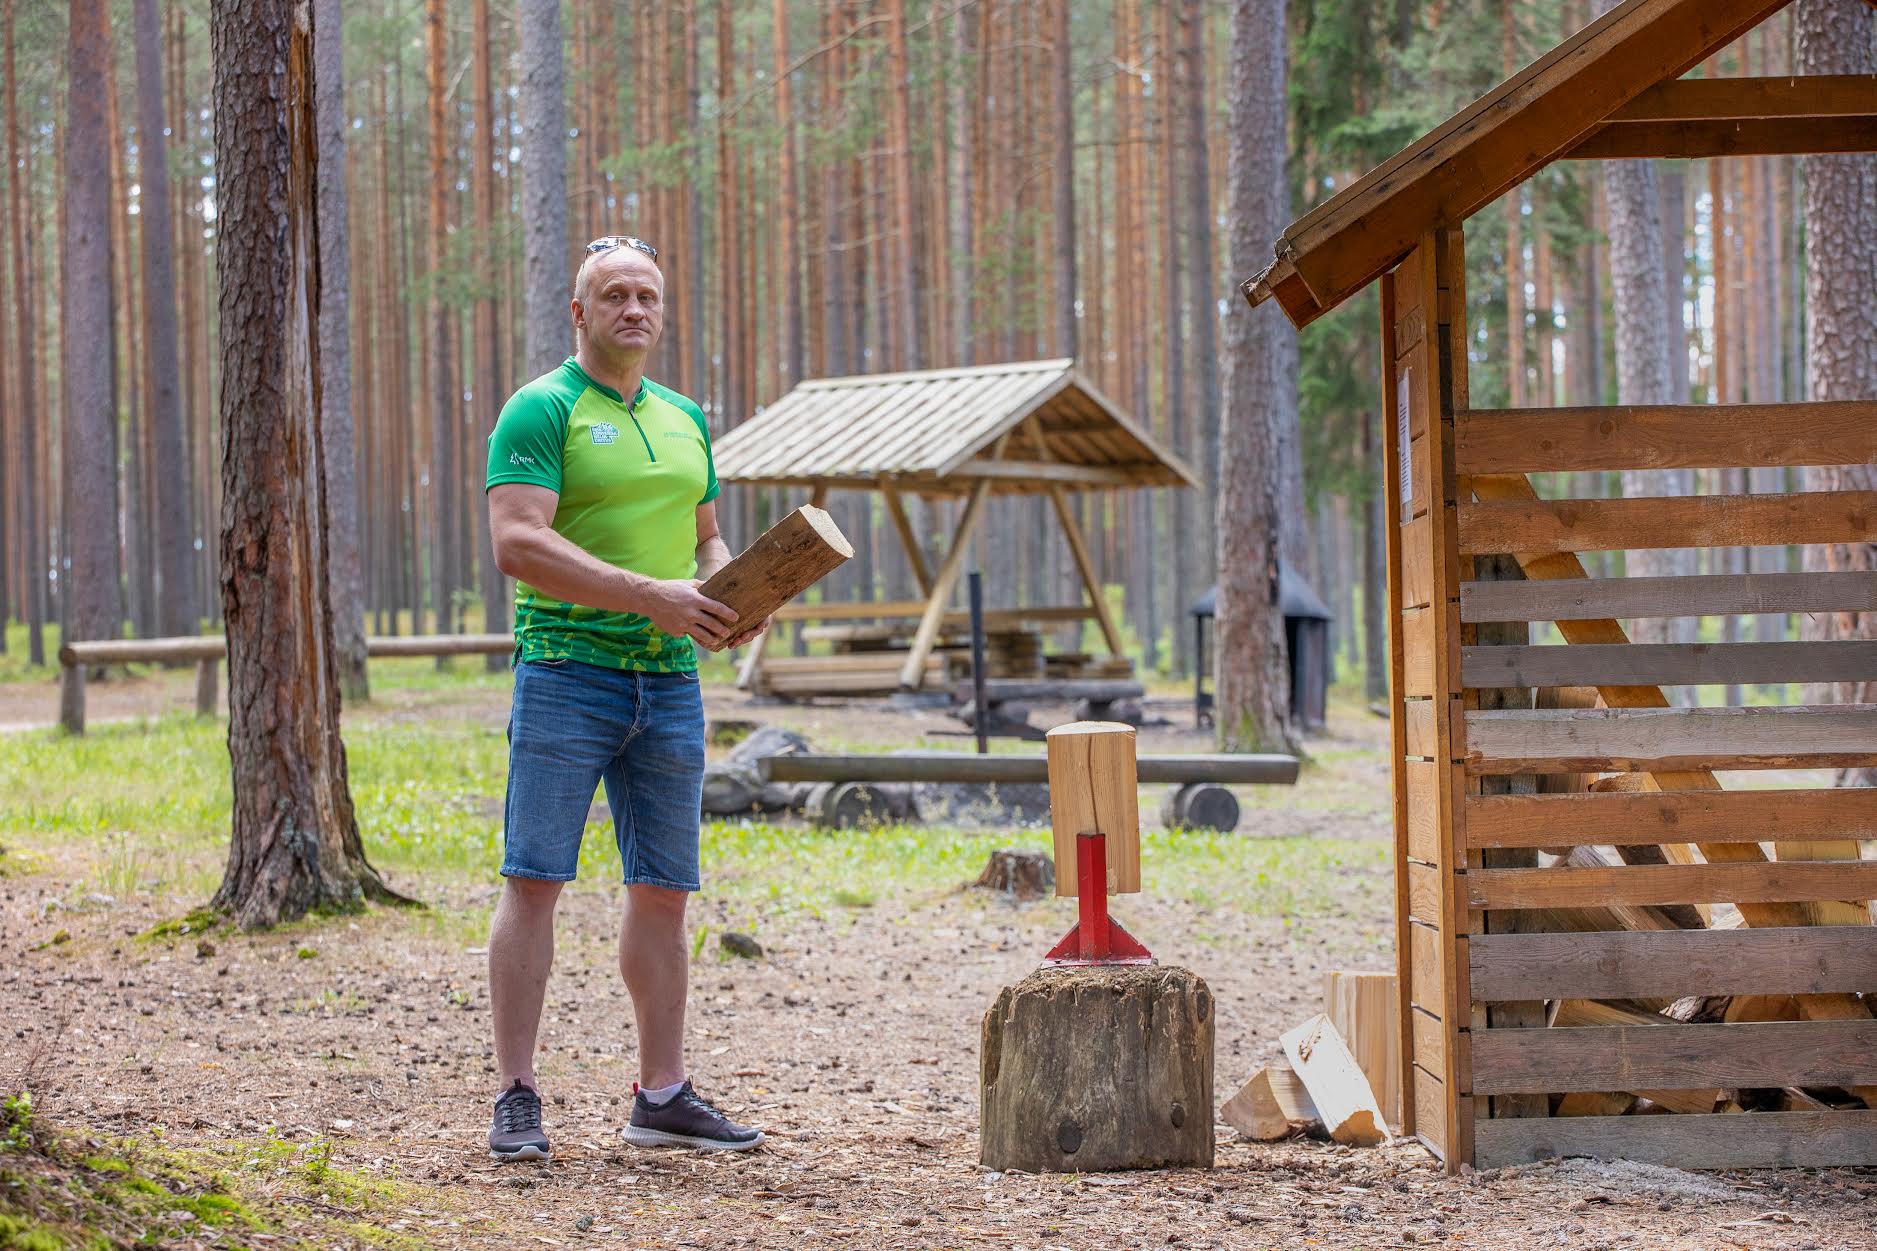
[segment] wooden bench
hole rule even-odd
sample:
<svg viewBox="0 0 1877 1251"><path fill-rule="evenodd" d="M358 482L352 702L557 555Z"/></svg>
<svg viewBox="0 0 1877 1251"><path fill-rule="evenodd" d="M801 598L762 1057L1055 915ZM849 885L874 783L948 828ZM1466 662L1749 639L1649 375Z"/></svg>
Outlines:
<svg viewBox="0 0 1877 1251"><path fill-rule="evenodd" d="M809 815L826 824L842 824L845 813L868 811L871 805L848 803L858 790L880 783L954 782L988 784L1048 784L1047 757L1040 755L985 755L951 752L909 752L889 754L787 754L761 758L756 765L766 781L830 783ZM1176 784L1161 814L1165 824L1229 830L1235 828L1241 811L1227 784L1289 785L1295 783L1300 765L1296 757L1278 754L1158 754L1138 757L1138 782Z"/></svg>
<svg viewBox="0 0 1877 1251"><path fill-rule="evenodd" d="M196 715L206 718L216 715L219 664L226 655L226 639L221 636L184 637L82 641L65 644L57 652L61 668L60 724L68 733L84 734L86 714L86 673L89 668L136 663L196 663ZM368 657L440 656L468 654L508 654L515 645L511 634L461 634L372 637L367 639Z"/></svg>
<svg viewBox="0 0 1877 1251"><path fill-rule="evenodd" d="M1118 679L990 679L985 681L985 710L976 708L974 683L967 681L955 683L952 693L955 712L969 725L975 726L980 715L984 716L987 734L1041 741L1045 732L1005 705L1039 701L1076 703L1077 720L1125 720L1114 715L1116 703L1144 698L1146 688L1138 681Z"/></svg>

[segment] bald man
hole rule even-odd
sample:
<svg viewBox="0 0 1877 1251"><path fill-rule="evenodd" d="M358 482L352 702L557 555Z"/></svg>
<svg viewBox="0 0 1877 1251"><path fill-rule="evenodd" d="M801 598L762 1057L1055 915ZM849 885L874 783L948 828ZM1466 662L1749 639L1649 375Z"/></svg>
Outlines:
<svg viewBox="0 0 1877 1251"><path fill-rule="evenodd" d="M689 970L683 920L689 893L698 890L704 726L695 647L733 647L761 630L697 588L729 559L716 516L717 485L705 416L692 400L644 377L644 362L663 331L663 279L653 246L630 236L606 236L589 244L569 303L577 350L559 368L525 385L505 404L490 441L486 496L496 564L516 580L515 673L504 819L503 891L494 913L489 955L495 1053L501 1088L487 1141L496 1160L549 1159L534 1061L539 1021L554 948L553 913L563 883L575 879L586 816L597 785L605 784L626 889L618 961L634 1009L640 1073L624 1138L633 1145L743 1151L763 1142L760 1131L734 1124L693 1089L682 1053Z"/></svg>

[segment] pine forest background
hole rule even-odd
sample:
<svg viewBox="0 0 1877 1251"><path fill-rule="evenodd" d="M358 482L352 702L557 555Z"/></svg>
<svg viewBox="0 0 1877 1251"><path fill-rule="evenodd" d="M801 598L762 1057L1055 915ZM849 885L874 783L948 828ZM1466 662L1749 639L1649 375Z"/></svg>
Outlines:
<svg viewBox="0 0 1877 1251"><path fill-rule="evenodd" d="M806 377L1064 356L1201 472L1200 491L1086 495L1083 520L1142 667L1172 676L1191 672L1190 602L1213 582L1225 319L1253 316L1234 289L1257 265L1229 255L1227 95L1231 5L1210 0L844 0L624 0L562 6L567 274L588 237L626 231L656 242L667 275L669 319L648 373L698 399L721 434ZM0 545L7 665L42 664L64 621L75 637L191 633L216 626L219 465L212 84L206 0L4 0L5 220L0 246ZM354 532L365 629L378 634L506 627L506 589L489 556L481 493L486 434L502 401L531 371L525 318L521 23L555 11L555 0L349 0L343 7L343 108L320 129L321 190L343 168L350 301L330 332L350 343L326 400L349 407L357 487L335 480L335 557ZM1586 0L1250 0L1289 43L1289 133L1245 137L1271 151L1297 215L1589 20ZM1660 164L1657 181L1675 399L1704 402L1805 398L1805 230L1798 160L1746 158ZM1617 396L1604 177L1595 163L1557 164L1468 229L1473 401L1480 406L1615 403ZM1275 396L1285 550L1331 606L1341 679L1380 691L1377 315L1374 290L1298 335L1295 391ZM1057 601L1075 592L1074 567L1034 501L998 501L979 547L990 605ZM832 598L907 598L914 578L870 498L837 494L831 506L861 554L824 586ZM1713 75L1797 73L1791 10L1702 68ZM798 498L738 488L725 497L733 546ZM1674 555L1676 572L1787 568L1787 550ZM1685 491L1782 490L1784 470L1686 473ZM59 572L82 545L121 571L116 583L74 588ZM1619 494L1617 475L1583 475L1573 494ZM917 514L935 542L951 520L942 503ZM1748 623L1749 637L1785 638L1784 617Z"/></svg>

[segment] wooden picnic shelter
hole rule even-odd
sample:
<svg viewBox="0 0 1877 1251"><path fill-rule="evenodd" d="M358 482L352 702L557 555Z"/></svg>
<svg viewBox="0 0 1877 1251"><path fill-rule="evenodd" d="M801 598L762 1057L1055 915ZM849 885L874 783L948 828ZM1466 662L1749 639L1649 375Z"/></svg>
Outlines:
<svg viewBox="0 0 1877 1251"><path fill-rule="evenodd" d="M1877 643L1856 638L1723 644L1630 642L1625 620L1776 613L1847 614L1877 610L1877 573L1853 568L1730 576L1588 578L1579 551L1877 543L1877 494L1858 490L1564 499L1581 473L1877 464L1877 402L1474 409L1470 403L1464 222L1554 160L1877 151L1877 77L1685 78L1681 76L1783 7L1783 0L1628 0L1285 229L1271 265L1242 287L1253 305L1273 299L1299 327L1381 281L1398 964L1405 1126L1454 1170L1577 1155L1710 1168L1877 1164L1877 930L1870 925L1877 870L1859 844L1877 837L1877 788L1831 788L1820 770L1877 766L1877 705L1678 706L1663 688L1753 682L1854 684L1877 672ZM1745 770L1798 770L1750 790L1716 776ZM1532 645L1532 623L1554 622L1564 644Z"/></svg>
<svg viewBox="0 0 1877 1251"><path fill-rule="evenodd" d="M738 685L794 695L884 693L941 686L949 675L936 649L943 632L965 624L951 603L992 496L1045 496L1081 578L1082 603L987 608L987 628L1005 631L1094 619L1109 657L1101 677L1126 671L1121 637L1070 500L1077 491L1195 486L1194 472L1079 373L1069 358L805 381L715 442L714 453L720 482L806 489L819 506L833 489L877 493L906 555L921 598L901 601L795 602L775 615L781 621L882 622L883 626L823 625L818 635L849 649L835 656L769 657L766 635L745 660ZM906 498L963 501L943 551L927 552L908 513ZM1041 678L1041 650L1029 656Z"/></svg>

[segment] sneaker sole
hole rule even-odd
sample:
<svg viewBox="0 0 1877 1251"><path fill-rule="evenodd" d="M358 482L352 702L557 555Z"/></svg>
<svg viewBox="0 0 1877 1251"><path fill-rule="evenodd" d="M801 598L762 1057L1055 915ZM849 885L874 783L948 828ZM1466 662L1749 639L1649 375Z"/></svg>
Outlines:
<svg viewBox="0 0 1877 1251"><path fill-rule="evenodd" d="M493 1160L500 1162L540 1160L551 1160L551 1149L525 1146L514 1150L505 1152L491 1149L490 1155Z"/></svg>
<svg viewBox="0 0 1877 1251"><path fill-rule="evenodd" d="M752 1149L763 1144L765 1140L760 1131L751 1141L733 1142L689 1136L629 1125L621 1130L622 1138L629 1144L640 1147L673 1146L705 1151L739 1151Z"/></svg>

